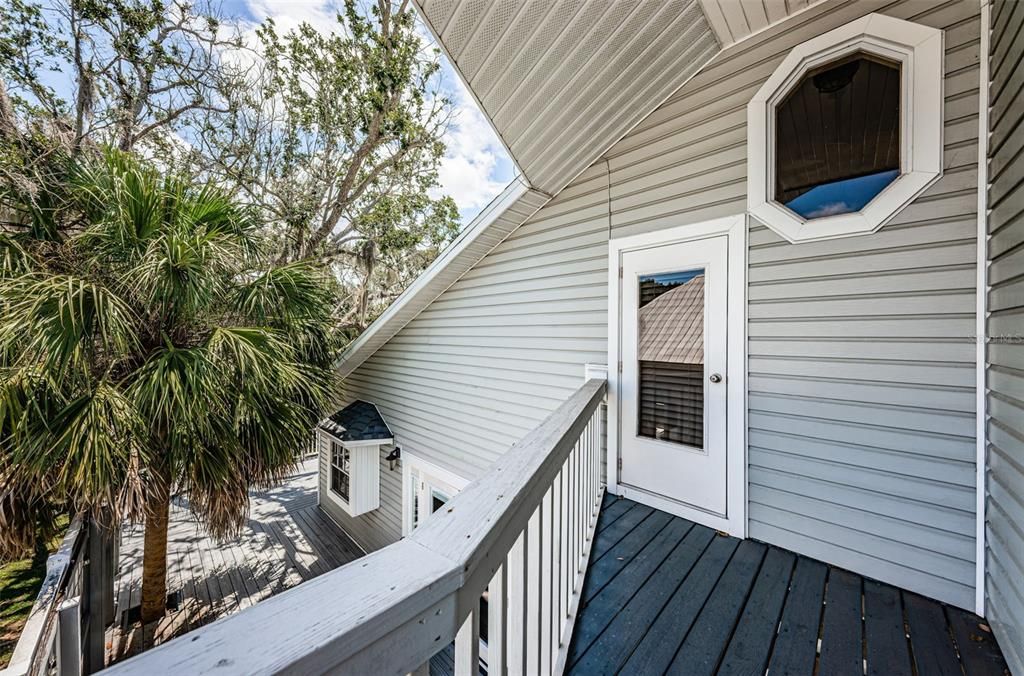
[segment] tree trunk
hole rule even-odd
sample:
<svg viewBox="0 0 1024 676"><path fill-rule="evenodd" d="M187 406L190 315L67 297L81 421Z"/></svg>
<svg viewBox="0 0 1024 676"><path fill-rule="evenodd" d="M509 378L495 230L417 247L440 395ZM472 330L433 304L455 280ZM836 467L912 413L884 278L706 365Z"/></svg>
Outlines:
<svg viewBox="0 0 1024 676"><path fill-rule="evenodd" d="M169 497L168 481L165 475L152 483L148 490L144 534L141 618L144 625L162 618L166 609L167 585L167 560Z"/></svg>

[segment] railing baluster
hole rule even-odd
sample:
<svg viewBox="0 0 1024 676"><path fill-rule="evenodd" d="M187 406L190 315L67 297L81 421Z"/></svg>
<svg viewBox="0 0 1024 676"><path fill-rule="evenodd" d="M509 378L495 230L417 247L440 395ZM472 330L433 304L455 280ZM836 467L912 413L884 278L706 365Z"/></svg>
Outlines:
<svg viewBox="0 0 1024 676"><path fill-rule="evenodd" d="M551 649L552 639L555 634L555 624L551 621L554 617L552 614L557 586L555 582L555 547L558 540L558 522L555 517L558 506L558 497L555 493L557 482L552 482L547 495L544 499L548 507L548 536L545 540L544 573L544 603L542 607L544 628L544 644L542 648L545 655L541 665L542 673L550 674L551 670L553 653Z"/></svg>
<svg viewBox="0 0 1024 676"><path fill-rule="evenodd" d="M571 595L573 581L577 570L578 550L578 540L576 533L575 525L578 513L577 472L578 443L574 448L569 459L569 498L570 512L567 521L567 535L569 542L569 563L566 567L567 587Z"/></svg>
<svg viewBox="0 0 1024 676"><path fill-rule="evenodd" d="M524 530L514 543L506 560L508 589L508 608L506 628L507 645L506 650L509 674L525 674L525 657L526 640L523 632L525 623L526 575L526 550L527 534Z"/></svg>
<svg viewBox="0 0 1024 676"><path fill-rule="evenodd" d="M559 627L561 627L565 617L565 612L568 602L568 596L571 591L569 584L569 572L572 568L569 521L571 512L571 498L569 468L570 460L567 459L560 475L561 481L560 486L561 498L560 540L560 551L561 555L559 573L559 602L556 615Z"/></svg>
<svg viewBox="0 0 1024 676"><path fill-rule="evenodd" d="M591 500L593 507L593 517L595 520L599 512L599 505L597 499L599 493L600 479L600 463L599 440L595 438L598 427L592 415L587 428L591 444L591 449L593 472L593 477L591 489Z"/></svg>
<svg viewBox="0 0 1024 676"><path fill-rule="evenodd" d="M526 656L524 673L538 673L540 664L540 588L540 560L541 552L543 503L540 504L531 517L527 533L526 550L526 601L524 619L524 638L526 645Z"/></svg>
<svg viewBox="0 0 1024 676"><path fill-rule="evenodd" d="M456 635L455 644L455 655L454 664L455 676L479 676L479 649L480 637L479 610L476 606L469 614Z"/></svg>
<svg viewBox="0 0 1024 676"><path fill-rule="evenodd" d="M58 608L57 615L57 676L80 676L82 672L82 659L80 597L75 596L62 602Z"/></svg>
<svg viewBox="0 0 1024 676"><path fill-rule="evenodd" d="M585 547L584 528L587 506L586 498L584 445L581 439L577 444L577 513L574 536L577 543L576 562L576 574L580 572L580 561Z"/></svg>
<svg viewBox="0 0 1024 676"><path fill-rule="evenodd" d="M488 587L487 662L489 676L502 676L506 673L508 641L507 633L508 629L506 608L508 587L507 576L508 566L506 562L498 568Z"/></svg>
<svg viewBox="0 0 1024 676"><path fill-rule="evenodd" d="M565 580L564 571L566 567L567 560L566 524L565 520L567 516L564 475L564 469L559 475L557 485L557 510L555 543L556 557L555 577L556 595L553 601L552 616L553 627L552 658L553 664L557 659L557 654L561 641L563 610L563 604L565 596Z"/></svg>
<svg viewBox="0 0 1024 676"><path fill-rule="evenodd" d="M542 501L542 519L543 525L540 558L540 603L538 609L539 613L540 635L539 655L540 659L540 673L545 674L550 673L551 662L550 639L552 631L551 620L552 583L553 539L553 486L549 486Z"/></svg>

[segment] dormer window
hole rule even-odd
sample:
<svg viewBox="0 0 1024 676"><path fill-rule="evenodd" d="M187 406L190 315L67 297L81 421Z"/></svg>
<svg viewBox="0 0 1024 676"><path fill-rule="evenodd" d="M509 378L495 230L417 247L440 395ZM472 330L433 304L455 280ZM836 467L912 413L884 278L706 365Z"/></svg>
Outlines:
<svg viewBox="0 0 1024 676"><path fill-rule="evenodd" d="M379 508L381 452L382 446L394 444L393 435L377 408L369 402L357 400L318 423L317 434L322 448L329 452L324 453L328 478L326 497L339 506L350 516L358 516Z"/></svg>
<svg viewBox="0 0 1024 676"><path fill-rule="evenodd" d="M748 207L752 215L792 242L868 233L880 228L940 175L942 150L942 31L874 13L795 47L760 89L748 106Z"/></svg>

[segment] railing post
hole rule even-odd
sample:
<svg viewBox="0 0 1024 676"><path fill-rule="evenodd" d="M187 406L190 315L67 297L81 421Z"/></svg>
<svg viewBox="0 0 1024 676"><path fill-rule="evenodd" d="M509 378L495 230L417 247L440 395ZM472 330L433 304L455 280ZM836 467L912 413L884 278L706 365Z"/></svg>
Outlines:
<svg viewBox="0 0 1024 676"><path fill-rule="evenodd" d="M480 639L479 608L474 608L469 615L457 633L455 641L455 655L454 664L455 676L479 676L479 645Z"/></svg>
<svg viewBox="0 0 1024 676"><path fill-rule="evenodd" d="M525 636L526 560L526 545L527 535L524 530L517 538L506 559L508 592L507 593L508 603L506 644L507 668L509 674L525 674L526 660L525 656L526 642Z"/></svg>
<svg viewBox="0 0 1024 676"><path fill-rule="evenodd" d="M507 581L507 572L508 566L507 562L499 567L491 581L488 588L487 659L489 676L505 676L507 665L507 604L506 599L508 586Z"/></svg>
<svg viewBox="0 0 1024 676"><path fill-rule="evenodd" d="M82 676L82 655L80 597L75 597L63 601L58 608L57 623L57 664L58 676Z"/></svg>
<svg viewBox="0 0 1024 676"><path fill-rule="evenodd" d="M83 658L83 673L90 674L102 670L105 665L105 630L113 618L113 585L114 577L112 561L113 539L112 529L93 519L88 522L87 563L83 573L83 592L87 617L87 627Z"/></svg>

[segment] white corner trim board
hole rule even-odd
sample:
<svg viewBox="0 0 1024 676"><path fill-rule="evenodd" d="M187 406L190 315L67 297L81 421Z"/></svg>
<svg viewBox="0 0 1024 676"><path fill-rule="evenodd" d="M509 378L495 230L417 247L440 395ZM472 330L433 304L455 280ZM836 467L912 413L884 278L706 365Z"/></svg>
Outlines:
<svg viewBox="0 0 1024 676"><path fill-rule="evenodd" d="M976 467L975 614L984 617L986 610L986 564L987 546L986 542L987 476L987 371L988 265L988 162L989 92L990 78L989 69L991 10L989 2L981 0L980 70L978 168L976 316L976 427L975 433L976 451Z"/></svg>
<svg viewBox="0 0 1024 676"><path fill-rule="evenodd" d="M875 232L941 175L943 140L943 31L923 25L878 14L870 14L795 46L748 103L748 212L790 242L821 240ZM857 52L872 54L901 64L901 175L858 212L823 217L808 221L774 200L775 108L808 71Z"/></svg>
<svg viewBox="0 0 1024 676"><path fill-rule="evenodd" d="M402 536L408 536L413 531L413 502L418 499L419 486L414 486L414 479L438 487L444 488L453 496L461 491L469 484L469 480L419 456L404 450L402 454Z"/></svg>
<svg viewBox="0 0 1024 676"><path fill-rule="evenodd" d="M747 537L747 468L746 445L747 410L747 328L746 313L747 229L746 213L677 227L609 240L608 279L609 288L608 339L607 486L610 493L620 495L623 489L619 484L618 463L621 445L620 402L622 346L621 325L623 288L620 273L624 253L721 235L728 236L727 271L726 404L726 470L727 474L726 513L724 517L697 511L673 501L665 500L651 504L664 511L695 520L741 538Z"/></svg>

